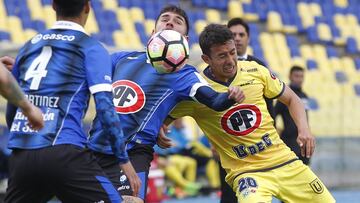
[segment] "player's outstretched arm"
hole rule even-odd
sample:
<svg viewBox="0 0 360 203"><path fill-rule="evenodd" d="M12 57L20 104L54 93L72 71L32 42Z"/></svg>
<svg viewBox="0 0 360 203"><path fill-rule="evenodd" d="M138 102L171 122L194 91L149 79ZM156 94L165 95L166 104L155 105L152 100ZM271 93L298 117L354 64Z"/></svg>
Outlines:
<svg viewBox="0 0 360 203"><path fill-rule="evenodd" d="M129 161L129 158L125 148L125 140L119 118L114 109L115 109L111 100L112 96L112 92L98 92L94 94L94 98L96 106L96 112L102 125L111 144L112 149L115 155L118 159L119 163L125 163Z"/></svg>
<svg viewBox="0 0 360 203"><path fill-rule="evenodd" d="M288 107L290 114L296 125L298 129L298 135L297 142L299 145L301 149L301 155L310 158L314 152L315 146L315 138L310 132L306 116L305 109L303 103L300 99L289 87L285 86L285 89L283 93L278 99Z"/></svg>
<svg viewBox="0 0 360 203"><path fill-rule="evenodd" d="M94 96L96 107L96 111L102 125L110 141L112 149L115 155L118 159L120 168L125 170L124 172L129 180L131 186L136 194L136 196L141 185L141 182L129 160L128 155L125 148L125 140L119 118L115 111L115 109L111 100L112 96L112 92L99 92L94 94Z"/></svg>
<svg viewBox="0 0 360 203"><path fill-rule="evenodd" d="M0 93L12 104L19 107L22 111L24 115L28 118L29 124L30 127L35 130L40 130L44 125L43 117L42 114L41 110L36 107L27 100L24 94L14 78L8 70L4 67L2 63L0 63Z"/></svg>
<svg viewBox="0 0 360 203"><path fill-rule="evenodd" d="M241 103L245 98L245 97L242 90L238 87L232 86L234 87L229 87L228 93L219 93L215 91L211 88L207 86L202 86L200 87L199 87L195 95L196 100L212 109L216 111L222 111L227 109L234 105L236 103Z"/></svg>
<svg viewBox="0 0 360 203"><path fill-rule="evenodd" d="M132 165L130 162L128 162L124 164L120 164L120 167L121 169L128 179L130 183L131 188L133 191L133 196L136 197L138 196L141 185L142 184L141 181Z"/></svg>

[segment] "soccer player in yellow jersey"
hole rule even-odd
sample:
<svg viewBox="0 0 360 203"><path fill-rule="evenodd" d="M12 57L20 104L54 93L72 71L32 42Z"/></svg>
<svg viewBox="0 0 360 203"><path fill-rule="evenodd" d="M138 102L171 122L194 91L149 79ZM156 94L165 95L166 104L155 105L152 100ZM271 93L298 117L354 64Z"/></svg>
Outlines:
<svg viewBox="0 0 360 203"><path fill-rule="evenodd" d="M189 101L181 103L172 111L170 117L177 118L184 116L190 116L194 118L220 156L221 163L227 173L226 180L236 193L238 201L242 203L271 202L272 195L285 202L306 203L314 202L318 203L322 202L327 203L336 202L324 185L308 166L304 165L288 147L283 143L273 125L273 120L267 110L264 98L277 98L289 108L290 113L298 128L298 137L297 141L301 147L302 155L309 157L314 153L315 141L308 128L303 104L293 91L267 69L254 61L237 61L236 49L231 31L223 25L209 24L200 35L199 43L203 53L202 58L209 66L202 72L203 76L212 87L219 92L226 92L229 86L240 86L244 93L245 99L241 104L237 104L231 108L222 112L216 112L198 103Z"/></svg>

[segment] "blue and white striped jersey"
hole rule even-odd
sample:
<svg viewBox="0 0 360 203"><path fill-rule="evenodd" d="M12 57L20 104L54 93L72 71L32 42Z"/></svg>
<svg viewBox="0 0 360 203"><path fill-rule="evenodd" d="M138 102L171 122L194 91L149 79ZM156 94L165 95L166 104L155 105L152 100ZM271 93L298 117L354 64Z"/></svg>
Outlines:
<svg viewBox="0 0 360 203"><path fill-rule="evenodd" d="M128 139L127 149L131 149L135 143L155 145L159 130L167 116L177 103L183 100L192 100L199 87L208 85L206 81L201 77L193 66L186 65L180 70L176 72L168 74L161 74L156 71L147 60L146 52L120 52L112 55L113 67L113 85L114 104L122 125L124 134ZM89 146L92 150L107 154L112 154L109 142L102 136L105 132L100 124L99 119L95 118L90 135Z"/></svg>
<svg viewBox="0 0 360 203"><path fill-rule="evenodd" d="M87 144L87 137L82 128L82 120L88 107L89 96L98 92L106 91L110 92L112 80L111 60L109 54L100 43L87 35L82 27L75 23L67 21L57 21L53 28L41 33L39 33L23 46L19 52L14 66L13 73L27 97L31 102L42 109L46 126L38 132L34 132L28 127L26 117L22 114L20 109L17 110L10 131L9 148L35 149L60 144L72 144L83 147Z"/></svg>

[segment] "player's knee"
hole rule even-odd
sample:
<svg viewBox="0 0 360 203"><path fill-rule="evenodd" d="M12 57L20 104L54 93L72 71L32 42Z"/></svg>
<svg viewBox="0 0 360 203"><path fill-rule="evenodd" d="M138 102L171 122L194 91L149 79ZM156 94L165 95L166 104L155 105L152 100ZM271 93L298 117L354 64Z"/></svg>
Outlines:
<svg viewBox="0 0 360 203"><path fill-rule="evenodd" d="M144 200L140 199L142 198L132 196L124 195L122 196L123 200L122 202L125 203L144 203Z"/></svg>

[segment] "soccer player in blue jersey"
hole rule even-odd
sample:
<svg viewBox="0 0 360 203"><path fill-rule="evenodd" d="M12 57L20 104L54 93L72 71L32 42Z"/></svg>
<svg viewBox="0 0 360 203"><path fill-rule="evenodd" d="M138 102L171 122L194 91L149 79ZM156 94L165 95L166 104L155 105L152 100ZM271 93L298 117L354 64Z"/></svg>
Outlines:
<svg viewBox="0 0 360 203"><path fill-rule="evenodd" d="M108 140L104 139L106 132L99 121L98 117L94 120L93 127L90 133L89 148L94 151L100 165L109 176L120 192L124 195L123 198L130 198L134 201L141 202L145 199L146 192L147 180L150 164L153 158L153 147L156 143L159 130L164 120L173 107L180 101L185 100L195 100L200 102L215 110L223 110L228 108L237 102L241 102L245 97L239 87L230 87L227 93L220 94L211 89L199 74L193 66L187 65L180 70L170 74L158 74L147 60L146 52L119 52L112 55L113 79L113 87L114 103L122 124L124 133L128 140L126 147L128 153L131 161L143 184L139 192L139 197L129 197L132 193L131 188L127 182L125 176L120 175L115 163ZM157 19L154 32L169 29L177 31L186 36L189 29L189 23L185 12L181 9L175 6L166 6L161 12Z"/></svg>
<svg viewBox="0 0 360 203"><path fill-rule="evenodd" d="M39 130L44 126L44 122L42 116L41 110L40 109L36 107L28 101L14 78L11 74L5 67L4 63L0 63L0 94L5 97L8 101L14 105L19 107L27 118L28 118L30 127L34 130Z"/></svg>
<svg viewBox="0 0 360 203"><path fill-rule="evenodd" d="M94 97L99 121L106 131L105 135L108 140L115 155L117 168L119 163L127 170L131 177L137 177L132 167L125 149L121 125L112 103L111 78L112 73L110 56L101 44L87 35L83 28L86 22L90 9L90 2L86 0L53 0L53 7L56 12L57 21L51 29L38 34L21 48L15 62L12 72L29 100L42 110L45 127L39 131L30 129L22 111L11 106L7 110L7 122L11 123L8 147L13 150L9 162L9 183L5 197L5 202L45 202L55 195L63 202L121 202L121 198L116 190L94 158L92 152L85 148L88 139L82 129L82 120L88 107L88 103L91 93Z"/></svg>

